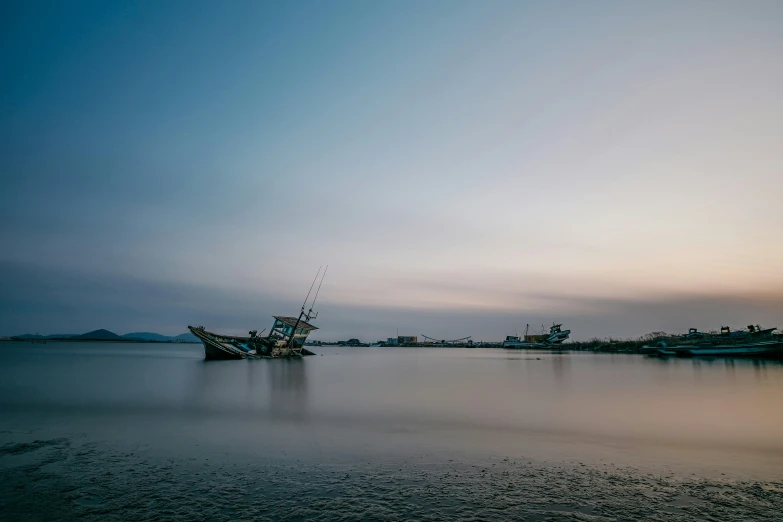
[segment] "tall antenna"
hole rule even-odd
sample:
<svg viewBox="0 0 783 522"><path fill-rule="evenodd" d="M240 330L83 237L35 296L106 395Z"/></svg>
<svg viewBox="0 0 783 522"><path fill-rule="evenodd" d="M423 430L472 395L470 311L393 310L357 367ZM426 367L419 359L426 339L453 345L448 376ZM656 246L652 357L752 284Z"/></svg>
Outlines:
<svg viewBox="0 0 783 522"><path fill-rule="evenodd" d="M322 277L313 300L311 304L308 312L306 315L308 322L312 318L317 318L317 312L313 315L313 308L320 292L320 289L322 285L325 275L328 270L328 265L327 265L322 275Z"/></svg>

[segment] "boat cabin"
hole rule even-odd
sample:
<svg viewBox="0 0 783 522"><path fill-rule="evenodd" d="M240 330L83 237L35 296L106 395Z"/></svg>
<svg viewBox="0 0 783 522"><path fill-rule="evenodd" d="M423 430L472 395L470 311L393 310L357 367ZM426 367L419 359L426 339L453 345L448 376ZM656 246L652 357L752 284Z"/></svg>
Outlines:
<svg viewBox="0 0 783 522"><path fill-rule="evenodd" d="M294 347L299 348L303 346L309 334L318 328L310 324L302 319L297 322L297 317L278 316L274 316L275 321L270 332L270 337L277 338L277 346L286 346L293 336L293 343Z"/></svg>
<svg viewBox="0 0 783 522"><path fill-rule="evenodd" d="M562 330L562 324L554 324L550 328L550 333L547 337L545 341L550 344L559 344L563 342L568 338L570 334L570 330Z"/></svg>

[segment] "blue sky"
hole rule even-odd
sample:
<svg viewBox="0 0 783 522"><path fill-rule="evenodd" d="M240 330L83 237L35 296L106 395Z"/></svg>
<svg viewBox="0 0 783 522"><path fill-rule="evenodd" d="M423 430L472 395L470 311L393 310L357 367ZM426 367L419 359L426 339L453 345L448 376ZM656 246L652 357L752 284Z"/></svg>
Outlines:
<svg viewBox="0 0 783 522"><path fill-rule="evenodd" d="M318 265L331 264L322 294L321 337L336 339L355 334L380 339L397 331L445 337L501 338L528 323L571 321L575 337L640 335L648 331L780 323L783 310L782 173L783 111L783 6L778 2L230 2L10 2L2 6L0 105L0 334L74 332L104 327L120 332L150 330L179 334L189 322L237 332L266 324L271 313L295 313Z"/></svg>

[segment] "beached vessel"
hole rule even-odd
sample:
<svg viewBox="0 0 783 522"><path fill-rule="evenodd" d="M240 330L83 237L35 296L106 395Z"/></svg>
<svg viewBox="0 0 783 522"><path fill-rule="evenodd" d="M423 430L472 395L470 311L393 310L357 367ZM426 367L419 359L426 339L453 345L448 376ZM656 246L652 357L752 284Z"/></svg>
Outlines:
<svg viewBox="0 0 783 522"><path fill-rule="evenodd" d="M254 330L249 332L249 336L235 336L219 334L207 331L203 326L188 326L189 330L203 343L205 352L205 359L216 360L256 358L281 358L306 356L315 354L304 347L304 343L308 335L317 328L306 321L295 317L275 316L275 321L269 336L261 336Z"/></svg>
<svg viewBox="0 0 783 522"><path fill-rule="evenodd" d="M777 328L769 328L763 329L757 325L749 325L746 331L733 331L728 327L722 327L720 333L703 333L691 328L687 334L662 340L651 346L642 346L639 351L649 355L687 357L703 356L716 357L762 357L783 358L783 337L775 332Z"/></svg>
<svg viewBox="0 0 783 522"><path fill-rule="evenodd" d="M274 316L275 320L268 336L262 336L255 330L250 331L248 336L235 336L219 334L207 331L203 326L188 326L189 331L202 342L205 352L205 360L223 360L257 358L297 358L315 354L305 348L305 343L310 333L318 328L308 322L317 317L313 309L326 273L327 267L322 276L320 267L303 303L298 317ZM310 294L320 274L322 279L307 313L305 310Z"/></svg>
<svg viewBox="0 0 783 522"><path fill-rule="evenodd" d="M772 340L753 343L726 345L707 345L692 347L685 346L681 347L673 347L672 350L676 352L678 356L774 356L778 356L783 355L783 342Z"/></svg>
<svg viewBox="0 0 783 522"><path fill-rule="evenodd" d="M529 334L529 323L526 327L525 334L521 340L519 336L507 336L502 345L503 348L512 349L540 348L545 348L560 344L567 340L571 332L570 330L562 330L562 324L553 324L548 333L536 334Z"/></svg>
<svg viewBox="0 0 783 522"><path fill-rule="evenodd" d="M668 346L661 342L662 346L644 346L640 351L645 354L658 356L695 357L701 356L716 357L758 357L783 358L783 341L774 340L752 343L717 345L690 345Z"/></svg>

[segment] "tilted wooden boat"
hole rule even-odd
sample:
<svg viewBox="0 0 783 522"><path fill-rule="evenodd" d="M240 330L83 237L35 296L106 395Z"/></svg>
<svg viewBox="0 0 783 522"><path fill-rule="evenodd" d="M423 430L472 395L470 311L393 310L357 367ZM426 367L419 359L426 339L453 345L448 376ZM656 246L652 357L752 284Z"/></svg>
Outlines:
<svg viewBox="0 0 783 522"><path fill-rule="evenodd" d="M269 335L261 337L254 331L249 332L249 336L233 336L219 334L207 331L201 326L188 326L189 330L203 343L205 352L205 359L210 360L242 359L251 358L281 358L300 357L315 354L304 347L304 343L309 333L318 328L303 320L295 317L275 316L275 322Z"/></svg>
<svg viewBox="0 0 783 522"><path fill-rule="evenodd" d="M188 326L189 330L203 343L205 352L205 360L216 360L258 358L298 358L315 354L304 347L305 342L310 332L319 329L308 322L318 316L313 309L326 273L328 265L322 275L320 266L308 293L303 303L298 317L274 316L275 321L268 336L260 336L256 330L250 331L248 337L224 335L206 331L203 326ZM309 311L305 312L305 307L319 275L322 277Z"/></svg>

